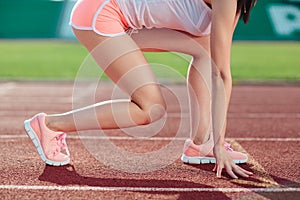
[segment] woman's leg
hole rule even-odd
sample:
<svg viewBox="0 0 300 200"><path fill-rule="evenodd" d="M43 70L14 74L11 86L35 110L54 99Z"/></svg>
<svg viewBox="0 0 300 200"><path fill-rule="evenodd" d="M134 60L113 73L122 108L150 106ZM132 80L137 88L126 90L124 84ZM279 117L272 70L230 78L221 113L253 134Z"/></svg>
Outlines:
<svg viewBox="0 0 300 200"><path fill-rule="evenodd" d="M48 127L49 128L55 131L72 132L73 131L99 129L111 129L136 126L150 123L161 118L164 114L166 106L159 87L155 79L151 69L142 52L138 49L131 51L129 47L128 53L119 56L105 69L103 69L110 78L131 97L131 100L105 102L89 107L62 114L46 116L45 122ZM87 31L73 30L78 39L91 53L98 64L102 64L109 56L110 58L109 51L104 52L102 51L94 50L97 46L108 40L114 40L114 38L103 37L91 31ZM127 42L132 42L130 37L126 35L120 36L116 40ZM112 53L118 49L110 49ZM116 48L112 46L111 48Z"/></svg>
<svg viewBox="0 0 300 200"><path fill-rule="evenodd" d="M175 35L175 31L163 31L160 33L157 29L155 33L161 34L158 40L149 45L156 45L160 47L164 50L165 49L176 52L183 53L193 56L193 61L189 67L188 80L189 97L190 101L191 116L191 137L196 144L200 144L204 143L212 136L211 127L211 99L210 95L211 89L211 70L210 47L210 36L199 37L195 37L191 35L184 32L178 32ZM152 49L143 49L144 51L157 52L161 52L161 49L150 48ZM138 37L134 38L136 42L143 44L144 40ZM192 43L191 40L197 41ZM151 31L150 34L151 37Z"/></svg>
<svg viewBox="0 0 300 200"><path fill-rule="evenodd" d="M223 116L221 111L223 108L227 112L229 103L229 99L231 95L232 85L231 73L229 68L227 71L214 65L213 61L210 58L209 61L205 58L198 57L199 62L207 63L207 69L210 69L209 75L206 74L205 65L202 64L198 65L202 69L196 69L195 65L191 65L189 72L188 80L193 93L194 91L196 98L191 98L191 106L194 107L198 105L199 109L199 116L194 112L194 118L192 118L193 125L194 141L196 144L200 144L204 143L213 137L212 132L212 109L211 104L214 97L212 97L218 95L222 98L214 99L218 102L220 106L218 111L214 113L215 117L218 116L217 118L221 120L225 120L225 122L220 124L221 123L214 122L217 123L214 128L218 127L224 133L226 129L226 115ZM210 37L208 36L206 37L196 37L193 39L206 50L208 55L210 56ZM216 90L217 85L219 85L219 90L223 89L225 93L217 93ZM209 80L210 86L206 85L202 75L206 76L206 80ZM224 138L215 138L214 141L220 140L224 141ZM215 74L222 74L218 78ZM225 100L227 102L220 102L221 100ZM195 62L198 62L196 57ZM199 126L197 129L197 122ZM223 95L224 99L221 96ZM191 97L194 95L190 95Z"/></svg>
<svg viewBox="0 0 300 200"><path fill-rule="evenodd" d="M204 37L192 37L204 48L202 49L207 51L207 55L203 54L197 55L198 54L193 55L193 59L194 59L189 68L188 75L188 83L190 100L190 104L191 110L198 110L198 112L191 112L191 125L192 137L195 144L202 144L208 141L212 137L211 132L211 109L210 84L210 71L211 65L209 51L210 53L210 36ZM198 65L194 65L194 63L198 63Z"/></svg>

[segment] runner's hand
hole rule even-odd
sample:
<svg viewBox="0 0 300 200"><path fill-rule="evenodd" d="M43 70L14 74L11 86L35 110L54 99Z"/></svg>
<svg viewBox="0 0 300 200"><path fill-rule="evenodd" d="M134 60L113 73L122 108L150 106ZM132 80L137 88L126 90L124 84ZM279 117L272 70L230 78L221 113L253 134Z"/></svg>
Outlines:
<svg viewBox="0 0 300 200"><path fill-rule="evenodd" d="M216 159L216 163L214 168L213 171L216 172L217 177L220 178L221 178L221 174L223 169L225 168L227 173L233 178L237 180L238 176L244 177L248 177L251 175L253 175L253 173L246 170L242 168L235 164L226 151L224 147L224 146L219 145L215 145L214 150L214 154Z"/></svg>

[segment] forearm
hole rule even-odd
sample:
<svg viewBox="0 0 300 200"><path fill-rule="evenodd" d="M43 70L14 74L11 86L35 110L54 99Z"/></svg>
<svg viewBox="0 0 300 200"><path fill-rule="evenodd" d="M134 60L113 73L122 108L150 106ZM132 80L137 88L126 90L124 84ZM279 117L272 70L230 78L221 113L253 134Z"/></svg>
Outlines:
<svg viewBox="0 0 300 200"><path fill-rule="evenodd" d="M214 31L211 37L212 63L212 121L214 137L215 144L223 144L225 136L227 117L227 113L229 105L231 95L232 85L232 80L230 68L230 56L231 42L232 41L228 42L229 38L225 38L218 35L221 34L217 31Z"/></svg>
<svg viewBox="0 0 300 200"><path fill-rule="evenodd" d="M222 78L219 73L213 70L212 81L212 121L213 131L214 143L217 144L223 145L225 136L227 119L227 113L229 105L232 87L232 84L231 77L227 79Z"/></svg>
<svg viewBox="0 0 300 200"><path fill-rule="evenodd" d="M217 120L221 121L219 127L222 123L222 129L221 126L218 131L214 131L215 144L223 146L225 139L226 130L227 124L227 117L230 100L232 88L232 81L230 77L230 79L226 79L224 80L219 77L220 78L215 77L214 84L216 84L217 80L215 79L219 79L219 82L223 82L223 87L222 84L215 85L219 87L215 92L219 92L219 91L224 89L224 93L222 93L226 96L215 100L215 104L216 103L224 105L224 110L223 108L222 116L218 117L221 119L215 119L213 123L218 123L218 121ZM221 115L220 110L213 109L218 113L214 113L211 115ZM213 106L217 106L219 105L215 105Z"/></svg>
<svg viewBox="0 0 300 200"><path fill-rule="evenodd" d="M212 6L213 12L212 16L211 37L210 45L211 45L212 71L212 121L214 137L215 144L223 144L225 135L226 126L226 122L227 112L231 94L232 84L231 74L230 67L230 56L233 32L237 22L236 7L236 1L232 0L220 1L216 0L212 0Z"/></svg>

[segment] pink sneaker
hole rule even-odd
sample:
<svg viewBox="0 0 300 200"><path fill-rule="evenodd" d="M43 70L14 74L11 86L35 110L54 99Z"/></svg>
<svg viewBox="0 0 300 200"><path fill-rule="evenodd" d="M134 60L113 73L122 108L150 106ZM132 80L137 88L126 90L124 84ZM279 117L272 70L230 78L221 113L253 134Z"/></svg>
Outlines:
<svg viewBox="0 0 300 200"><path fill-rule="evenodd" d="M181 159L184 163L193 164L195 164L216 163L213 152L213 144L212 140L207 142L207 143L200 145L195 145L191 139L188 139L185 141L183 153ZM246 163L248 159L247 155L243 153L235 151L231 148L229 143L225 142L224 146L227 151L233 160L236 164Z"/></svg>
<svg viewBox="0 0 300 200"><path fill-rule="evenodd" d="M66 133L53 131L47 128L45 124L45 119L46 113L39 113L32 118L24 121L24 126L27 133L36 147L39 154L42 160L47 164L55 166L60 166L68 164L70 161L70 156L68 148L66 142ZM62 153L61 150L65 150L66 154Z"/></svg>

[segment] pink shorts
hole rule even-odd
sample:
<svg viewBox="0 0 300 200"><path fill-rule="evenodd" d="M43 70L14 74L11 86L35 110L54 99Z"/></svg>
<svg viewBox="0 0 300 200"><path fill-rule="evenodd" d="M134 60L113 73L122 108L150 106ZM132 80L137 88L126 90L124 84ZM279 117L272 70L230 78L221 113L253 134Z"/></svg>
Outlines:
<svg viewBox="0 0 300 200"><path fill-rule="evenodd" d="M91 30L95 31L99 35L112 37L122 35L126 33L125 31L129 29L128 23L126 21L120 9L116 0L79 0L75 5L72 11L70 20L70 24L73 28L81 30Z"/></svg>

